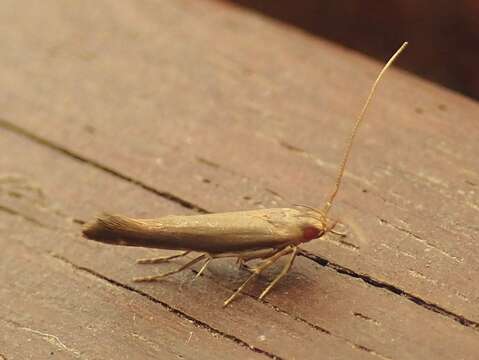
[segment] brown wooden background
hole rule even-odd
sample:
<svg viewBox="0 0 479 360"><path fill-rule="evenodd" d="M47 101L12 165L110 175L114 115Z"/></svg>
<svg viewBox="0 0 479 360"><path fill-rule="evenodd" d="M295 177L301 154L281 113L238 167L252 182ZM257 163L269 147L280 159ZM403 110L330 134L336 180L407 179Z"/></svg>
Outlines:
<svg viewBox="0 0 479 360"><path fill-rule="evenodd" d="M410 40L409 55L400 59L398 65L421 76L446 86L474 98L479 99L479 19L479 2L475 0L458 0L454 1L444 0L391 0L385 1L365 0L227 0L255 10L277 19L298 27L318 36L323 37L381 60L389 55L391 44Z"/></svg>
<svg viewBox="0 0 479 360"><path fill-rule="evenodd" d="M479 347L479 244L478 103L393 68L385 77L362 129L333 214L346 224L348 235L342 242L331 236L305 245L311 255L298 258L291 272L262 303L255 298L278 269L274 269L226 309L220 306L246 276L232 261L218 261L195 283L191 270L154 284L132 284L132 277L178 267L181 261L160 266L135 266L135 258L167 252L106 246L85 240L80 236L81 224L102 210L142 217L286 206L296 204L322 205L331 188L345 139L374 79L382 64L249 11L224 2L202 1L16 1L2 1L0 15L0 244L0 358L9 359L369 359L476 359ZM390 44L392 53L399 44Z"/></svg>

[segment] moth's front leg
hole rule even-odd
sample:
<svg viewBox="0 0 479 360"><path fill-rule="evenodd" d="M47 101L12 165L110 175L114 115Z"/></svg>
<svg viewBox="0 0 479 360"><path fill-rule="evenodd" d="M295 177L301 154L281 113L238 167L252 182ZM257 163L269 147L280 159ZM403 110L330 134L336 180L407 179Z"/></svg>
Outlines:
<svg viewBox="0 0 479 360"><path fill-rule="evenodd" d="M271 256L265 258L260 264L253 268L251 274L233 294L229 298L225 300L223 306L227 306L243 289L249 282L255 278L265 270L276 262L279 258L292 252L296 255L296 246L292 247L293 246L287 246L280 249L275 249ZM273 284L277 281L273 281Z"/></svg>

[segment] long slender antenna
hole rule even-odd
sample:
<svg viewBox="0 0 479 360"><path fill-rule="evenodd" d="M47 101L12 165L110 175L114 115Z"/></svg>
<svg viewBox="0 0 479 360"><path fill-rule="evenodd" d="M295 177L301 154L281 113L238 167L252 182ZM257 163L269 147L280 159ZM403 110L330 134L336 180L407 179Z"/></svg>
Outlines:
<svg viewBox="0 0 479 360"><path fill-rule="evenodd" d="M325 217L330 209L335 198L339 190L344 172L347 164L353 143L355 137L369 105L372 99L375 92L377 86L381 78L385 72L409 43L405 42L402 45L394 54L385 65L380 72L373 84L370 91L367 99L356 121L352 132L346 144L347 144L343 159L340 165L337 175L335 183L335 188L327 201L323 210L323 214Z"/></svg>

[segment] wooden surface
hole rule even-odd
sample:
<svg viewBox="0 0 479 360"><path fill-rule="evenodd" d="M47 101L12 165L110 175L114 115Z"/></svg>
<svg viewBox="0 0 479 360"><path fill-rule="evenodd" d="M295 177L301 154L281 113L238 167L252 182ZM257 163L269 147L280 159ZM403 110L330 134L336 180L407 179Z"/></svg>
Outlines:
<svg viewBox="0 0 479 360"><path fill-rule="evenodd" d="M192 283L192 270L153 284L132 284L131 277L176 268L183 261L157 266L137 266L135 258L167 252L113 247L84 240L80 235L81 224L102 210L141 217L287 206L296 203L321 206L330 190L345 138L381 64L237 7L217 1L15 1L2 1L0 16L0 242L2 250L0 265L0 359L270 359L476 359L479 348L479 226L478 103L394 69L386 75L362 128L333 215L342 220L348 234L345 240L332 236L305 245L310 255L300 257L287 277L262 302L255 299L278 268L272 270L225 310L220 306L246 276L232 261L215 261L204 276Z"/></svg>

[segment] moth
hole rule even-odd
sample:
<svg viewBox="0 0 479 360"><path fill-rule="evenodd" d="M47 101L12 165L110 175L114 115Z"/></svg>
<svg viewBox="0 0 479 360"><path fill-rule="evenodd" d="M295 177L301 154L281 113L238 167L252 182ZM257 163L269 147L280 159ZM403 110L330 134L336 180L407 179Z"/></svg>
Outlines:
<svg viewBox="0 0 479 360"><path fill-rule="evenodd" d="M258 297L262 300L272 288L290 269L300 249L301 244L321 237L328 233L342 235L334 230L337 221L328 217L329 211L339 190L355 137L380 80L385 72L407 45L406 41L394 54L382 69L375 80L346 144L346 148L337 175L334 188L322 209L299 205L295 208L278 208L182 216L169 216L153 219L137 219L119 215L102 214L92 222L86 224L83 230L84 237L107 244L176 250L183 252L172 256L138 260L138 263L159 263L185 256L192 252L202 253L174 271L133 279L137 282L146 282L155 281L186 269L199 262L204 263L196 275L197 278L214 258L235 258L242 264L254 259L261 260L255 267L247 267L252 274L224 302L225 307L238 296L248 283L284 256L289 257L284 267Z"/></svg>

